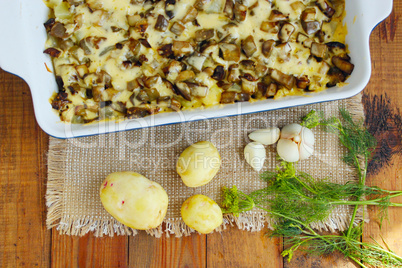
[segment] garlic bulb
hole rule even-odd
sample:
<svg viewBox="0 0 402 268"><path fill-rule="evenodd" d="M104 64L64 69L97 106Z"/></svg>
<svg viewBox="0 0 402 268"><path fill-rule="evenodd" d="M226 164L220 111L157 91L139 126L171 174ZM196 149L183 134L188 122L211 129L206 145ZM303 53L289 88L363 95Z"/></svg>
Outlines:
<svg viewBox="0 0 402 268"><path fill-rule="evenodd" d="M277 142L280 136L280 129L276 127L273 127L269 128L257 130L249 134L249 138L254 141L258 142L264 145L269 145L273 144Z"/></svg>
<svg viewBox="0 0 402 268"><path fill-rule="evenodd" d="M277 151L280 157L284 160L288 162L295 162L306 159L312 155L314 150L314 144L315 140L313 132L309 129L298 124L291 124L284 127L281 131L281 135L277 145Z"/></svg>
<svg viewBox="0 0 402 268"><path fill-rule="evenodd" d="M264 146L260 143L256 142L252 142L248 144L247 144L244 150L245 159L246 161L254 170L258 172L263 168L264 162L266 158L266 152Z"/></svg>

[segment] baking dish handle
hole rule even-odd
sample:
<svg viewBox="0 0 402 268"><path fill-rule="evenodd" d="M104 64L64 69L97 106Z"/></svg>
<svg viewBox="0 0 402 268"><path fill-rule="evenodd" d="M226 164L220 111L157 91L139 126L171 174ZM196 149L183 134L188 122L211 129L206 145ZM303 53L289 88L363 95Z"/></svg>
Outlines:
<svg viewBox="0 0 402 268"><path fill-rule="evenodd" d="M2 25L1 33L0 52L0 67L4 70L17 75L25 79L25 77L27 66L25 59L26 59L26 46L29 45L24 38L24 30L22 17L23 15L23 5L22 0L14 0L10 1L6 0L0 0L2 6L0 9L0 25Z"/></svg>
<svg viewBox="0 0 402 268"><path fill-rule="evenodd" d="M392 11L393 7L393 0L366 0L362 1L357 1L355 2L359 2L363 5L359 10L363 11L362 12L362 19L364 20L364 24L371 27L367 27L367 29L373 30L376 26L390 15Z"/></svg>

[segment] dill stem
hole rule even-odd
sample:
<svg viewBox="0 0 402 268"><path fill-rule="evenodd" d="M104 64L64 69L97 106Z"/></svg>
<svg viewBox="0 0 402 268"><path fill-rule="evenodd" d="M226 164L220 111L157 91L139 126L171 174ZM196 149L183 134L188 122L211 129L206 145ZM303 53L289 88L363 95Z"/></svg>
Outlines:
<svg viewBox="0 0 402 268"><path fill-rule="evenodd" d="M366 172L366 168L362 174L360 164L359 162L356 155L354 156L355 160L356 166L358 170L359 178L359 184L364 185L365 185ZM353 228L354 223L359 205L355 205L351 219L349 227L347 233L347 238L350 238L351 232ZM367 168L368 161L366 157L365 160L365 165ZM360 195L358 196L357 197L357 201L360 201L361 195ZM350 148L347 149L351 150Z"/></svg>
<svg viewBox="0 0 402 268"><path fill-rule="evenodd" d="M299 183L303 185L303 187L309 191L314 194L318 194L318 193L306 184L301 180L297 177L299 176L294 176L294 177Z"/></svg>

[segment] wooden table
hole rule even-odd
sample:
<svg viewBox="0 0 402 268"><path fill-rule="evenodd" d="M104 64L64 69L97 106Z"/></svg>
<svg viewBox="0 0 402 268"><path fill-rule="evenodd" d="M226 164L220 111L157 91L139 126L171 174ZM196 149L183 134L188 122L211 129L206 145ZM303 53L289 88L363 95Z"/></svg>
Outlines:
<svg viewBox="0 0 402 268"><path fill-rule="evenodd" d="M128 267L271 267L355 267L355 265L337 254L327 257L310 257L298 253L290 264L280 256L283 246L283 241L266 237L264 232L250 233L232 228L221 233L206 235L194 235L182 238L167 238L155 239L142 233L134 237L96 238L90 234L83 237L60 236L56 230L47 230L45 226L46 214L45 198L46 184L46 153L48 149L48 136L40 129L35 121L29 88L24 81L12 75L0 70L0 163L0 267ZM402 190L402 125L401 114L398 109L402 109L402 0L395 0L394 11L391 16L374 30L371 37L372 66L373 74L370 83L364 91L364 101L366 112L370 116L367 121L368 128L380 140L375 160L370 164L368 184L377 185L386 189ZM389 221L384 223L381 232L383 238L396 253L402 256L402 209L389 208ZM374 209L369 208L371 220L366 229L362 239L367 242L372 237L381 242L380 232ZM394 201L402 202L402 198Z"/></svg>

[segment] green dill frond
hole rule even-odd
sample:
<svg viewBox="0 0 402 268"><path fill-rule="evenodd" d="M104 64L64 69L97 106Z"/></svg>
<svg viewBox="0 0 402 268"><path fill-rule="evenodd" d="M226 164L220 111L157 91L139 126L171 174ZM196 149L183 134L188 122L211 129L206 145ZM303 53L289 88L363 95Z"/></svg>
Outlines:
<svg viewBox="0 0 402 268"><path fill-rule="evenodd" d="M323 113L322 112L318 112L314 110L311 110L302 120L302 121L301 125L305 127L310 129L320 125L321 121L323 117Z"/></svg>
<svg viewBox="0 0 402 268"><path fill-rule="evenodd" d="M222 190L222 197L221 208L223 213L233 213L234 216L238 217L240 213L251 210L255 207L255 204L251 197L243 193L239 190L237 188L234 184L231 188L223 187Z"/></svg>

